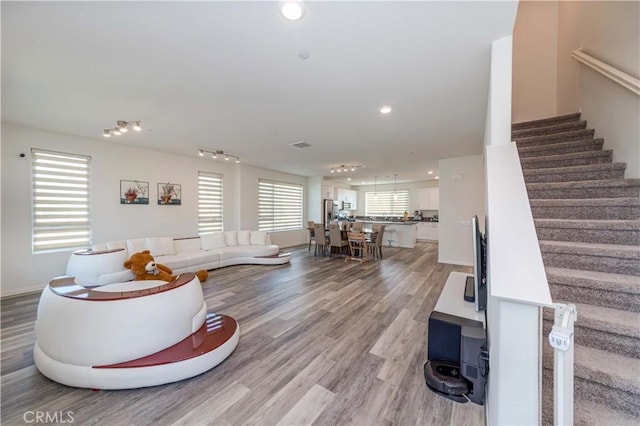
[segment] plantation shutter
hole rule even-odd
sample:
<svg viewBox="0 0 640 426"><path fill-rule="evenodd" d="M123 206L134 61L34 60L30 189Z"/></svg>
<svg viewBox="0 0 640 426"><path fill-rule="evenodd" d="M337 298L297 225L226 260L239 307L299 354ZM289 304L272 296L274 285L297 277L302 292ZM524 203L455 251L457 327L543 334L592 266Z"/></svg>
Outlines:
<svg viewBox="0 0 640 426"><path fill-rule="evenodd" d="M32 232L32 249L34 253L50 250L85 247L91 244L90 199L90 165L91 157L36 149L32 149Z"/></svg>
<svg viewBox="0 0 640 426"><path fill-rule="evenodd" d="M259 179L259 201L258 199L259 218L258 229L266 231L277 231L302 229L303 225L303 185Z"/></svg>
<svg viewBox="0 0 640 426"><path fill-rule="evenodd" d="M395 192L396 196L394 200L394 191L365 192L365 216L402 216L405 211L409 211L409 190L400 190Z"/></svg>
<svg viewBox="0 0 640 426"><path fill-rule="evenodd" d="M223 228L223 176L219 174L215 174L203 172L198 172L198 231L199 235L221 232Z"/></svg>

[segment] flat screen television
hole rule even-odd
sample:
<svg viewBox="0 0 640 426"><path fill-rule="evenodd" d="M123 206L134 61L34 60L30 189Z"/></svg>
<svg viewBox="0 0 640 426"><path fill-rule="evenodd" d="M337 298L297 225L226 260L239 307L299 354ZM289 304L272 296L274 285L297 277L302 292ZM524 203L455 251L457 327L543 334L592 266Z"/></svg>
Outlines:
<svg viewBox="0 0 640 426"><path fill-rule="evenodd" d="M486 307L487 292L486 275L486 236L480 232L479 221L475 214L471 221L472 233L473 255L473 268L474 266L473 276L467 278L465 288L464 299L470 302L474 302L476 311L483 311Z"/></svg>

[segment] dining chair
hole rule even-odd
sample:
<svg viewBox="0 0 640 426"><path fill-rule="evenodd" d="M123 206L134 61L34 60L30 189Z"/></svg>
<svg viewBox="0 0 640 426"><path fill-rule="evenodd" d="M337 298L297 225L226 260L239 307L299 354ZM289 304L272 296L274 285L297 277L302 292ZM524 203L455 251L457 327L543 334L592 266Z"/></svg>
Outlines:
<svg viewBox="0 0 640 426"><path fill-rule="evenodd" d="M363 228L364 222L353 222L352 224L351 231L354 232L363 232Z"/></svg>
<svg viewBox="0 0 640 426"><path fill-rule="evenodd" d="M378 259L382 260L383 256L382 255L382 248L384 240L384 235L386 224L381 224L375 237L375 241L372 241L371 250L373 254L374 259Z"/></svg>
<svg viewBox="0 0 640 426"><path fill-rule="evenodd" d="M308 228L309 237L308 250L310 253L310 250L312 242L315 243L314 225L314 221L308 221Z"/></svg>
<svg viewBox="0 0 640 426"><path fill-rule="evenodd" d="M328 242L325 229L324 224L320 223L314 223L314 238L316 246L316 249L314 253L316 256L319 250L322 254L324 256Z"/></svg>
<svg viewBox="0 0 640 426"><path fill-rule="evenodd" d="M329 228L330 255L330 258L334 252L334 248L336 248L339 255L344 254L344 250L349 246L348 241L342 240L342 232L341 232L338 224L329 223Z"/></svg>
<svg viewBox="0 0 640 426"><path fill-rule="evenodd" d="M365 234L361 232L348 232L348 240L350 252L350 256L345 259L345 261L350 260L358 261L362 263L369 261L367 244Z"/></svg>

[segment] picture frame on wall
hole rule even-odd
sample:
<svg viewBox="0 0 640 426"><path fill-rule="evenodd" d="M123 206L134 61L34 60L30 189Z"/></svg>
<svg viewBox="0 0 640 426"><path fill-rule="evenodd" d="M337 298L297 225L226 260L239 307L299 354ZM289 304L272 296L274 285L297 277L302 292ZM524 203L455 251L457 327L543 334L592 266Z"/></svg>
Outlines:
<svg viewBox="0 0 640 426"><path fill-rule="evenodd" d="M158 205L181 205L181 185L167 182L168 183L158 183Z"/></svg>
<svg viewBox="0 0 640 426"><path fill-rule="evenodd" d="M120 204L149 204L149 182L133 180L120 180Z"/></svg>

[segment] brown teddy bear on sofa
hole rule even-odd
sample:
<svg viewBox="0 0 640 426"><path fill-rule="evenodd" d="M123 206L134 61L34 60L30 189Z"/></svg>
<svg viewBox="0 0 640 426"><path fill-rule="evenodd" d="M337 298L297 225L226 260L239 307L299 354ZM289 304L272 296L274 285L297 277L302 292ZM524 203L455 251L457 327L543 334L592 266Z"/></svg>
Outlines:
<svg viewBox="0 0 640 426"><path fill-rule="evenodd" d="M149 250L146 250L132 255L128 260L124 262L124 267L131 270L135 276L135 280L154 280L173 281L177 276L172 274L172 269L164 265L156 263ZM204 282L208 276L208 272L205 270L196 271L196 276L199 278L200 282Z"/></svg>

